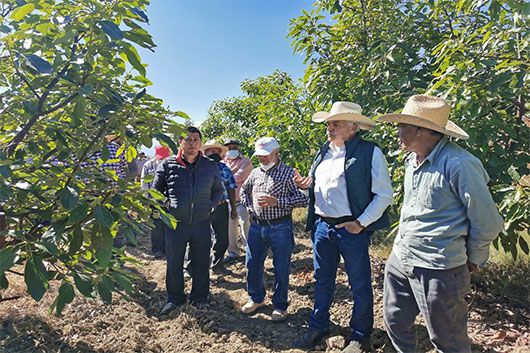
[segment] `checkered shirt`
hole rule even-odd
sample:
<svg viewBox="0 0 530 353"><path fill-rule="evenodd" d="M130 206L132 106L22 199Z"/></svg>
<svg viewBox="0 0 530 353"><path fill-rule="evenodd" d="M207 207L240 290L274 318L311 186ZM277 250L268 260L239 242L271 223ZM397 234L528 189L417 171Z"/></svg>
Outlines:
<svg viewBox="0 0 530 353"><path fill-rule="evenodd" d="M253 214L260 220L273 220L291 214L293 209L297 207L306 207L308 201L306 196L298 189L293 180L295 170L280 161L279 163L267 171L265 171L260 167L254 168L247 179L242 186L240 192L241 203ZM273 207L259 207L257 200L260 195L267 195L275 197L278 201L278 205Z"/></svg>
<svg viewBox="0 0 530 353"><path fill-rule="evenodd" d="M219 162L218 165L220 175L222 183L224 189L223 200L227 200L229 199L228 190L231 189L236 189L237 185L234 178L231 170L228 166L221 162Z"/></svg>
<svg viewBox="0 0 530 353"><path fill-rule="evenodd" d="M120 146L113 142L110 143L106 145L106 146L110 153L109 160L118 159L119 161L108 163L104 163L98 166L97 159L101 159L101 150L95 153L86 161L81 164L81 168L86 169L95 168L99 167L102 173L105 173L105 169L112 171L115 171L119 179L125 178L126 172L127 162L125 158L125 153L122 153L119 157L115 157ZM106 180L111 183L113 187L117 185L117 184L114 180L110 178Z"/></svg>

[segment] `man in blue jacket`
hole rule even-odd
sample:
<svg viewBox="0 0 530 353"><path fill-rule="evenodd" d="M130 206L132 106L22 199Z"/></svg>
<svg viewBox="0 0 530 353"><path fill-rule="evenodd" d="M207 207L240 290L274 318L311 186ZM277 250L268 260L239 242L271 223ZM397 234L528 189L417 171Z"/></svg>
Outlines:
<svg viewBox="0 0 530 353"><path fill-rule="evenodd" d="M368 349L373 326L373 299L369 253L370 236L374 231L389 227L389 222L385 210L393 201L393 191L385 158L382 152L376 144L362 139L358 133L359 129L371 130L376 124L362 113L362 108L357 104L349 102L335 102L330 112L317 112L313 117L313 122L327 122L327 141L314 158L309 177L302 178L298 173L294 180L301 189L309 187L309 203L306 230L311 230L314 256L315 294L314 311L310 314L309 328L305 335L294 341L294 346L298 348L310 349L329 332L329 310L333 300L337 267L342 255L354 302L350 324L352 331L350 343L343 352L352 353Z"/></svg>
<svg viewBox="0 0 530 353"><path fill-rule="evenodd" d="M167 266L166 283L168 295L167 304L163 307L161 314L167 314L186 302L184 291L183 263L187 244L191 247L189 253L193 275L192 289L189 298L191 304L199 308L207 307L209 291L209 266L211 241L210 230L211 214L213 210L222 199L224 192L218 168L217 163L203 155L200 151L202 140L201 132L196 127L187 127L187 136L180 141L181 148L176 157L167 158L157 169L153 187L168 197L169 211L178 221L176 229L165 228Z"/></svg>

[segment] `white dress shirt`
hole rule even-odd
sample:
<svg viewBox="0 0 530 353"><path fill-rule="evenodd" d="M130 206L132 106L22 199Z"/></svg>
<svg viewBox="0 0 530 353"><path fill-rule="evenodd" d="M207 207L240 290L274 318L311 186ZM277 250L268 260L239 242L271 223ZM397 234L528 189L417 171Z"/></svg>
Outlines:
<svg viewBox="0 0 530 353"><path fill-rule="evenodd" d="M346 178L344 169L346 150L345 146L337 146L331 144L326 154L315 171L315 211L317 215L335 218L346 216L352 216L347 194ZM357 219L365 227L374 222L381 217L384 211L389 205L393 203L393 190L389 174L386 160L381 150L376 146L373 151L371 172L372 182L371 190L374 195L373 199L364 211Z"/></svg>

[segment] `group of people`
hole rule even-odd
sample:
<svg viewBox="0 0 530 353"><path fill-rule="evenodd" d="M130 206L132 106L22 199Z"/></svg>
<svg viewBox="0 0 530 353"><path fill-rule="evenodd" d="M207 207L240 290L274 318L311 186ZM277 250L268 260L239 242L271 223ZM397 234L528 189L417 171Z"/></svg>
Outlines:
<svg viewBox="0 0 530 353"><path fill-rule="evenodd" d="M256 141L254 153L260 164L254 169L249 158L241 156L238 141L232 140L222 145L214 140L203 145L201 133L197 128L189 127L176 156L161 155L155 167L145 164L156 175L151 186L167 197L167 210L179 221L175 230L160 224L158 239L166 245L152 250L164 252L167 259L167 302L160 314L167 314L188 301L200 309L208 306L210 268L219 275L228 272L223 264L238 257L237 232L239 228L246 253L245 257L247 290L250 299L241 308L242 313L251 314L266 304L266 290L264 282L264 263L269 247L272 251L275 278L271 320L282 321L287 318L290 263L294 245L292 209L308 206L306 230L311 232L315 283L314 304L306 333L293 342L295 348L311 349L329 333L330 307L333 301L337 268L342 256L354 302L350 323L352 331L349 343L343 352L349 353L369 350L374 318L369 248L372 232L390 227L386 208L393 203L393 187L384 153L376 143L364 140L358 131L374 129L376 122L362 114L362 107L352 102L335 102L329 112L316 112L312 121L326 124L327 140L316 153L308 176L303 176L280 160L280 145L273 137L263 137ZM395 348L401 352L415 352L416 338L413 324L417 315L422 314L432 343L439 352L470 352L471 346L467 331L467 306L465 295L470 292L470 275L487 262L490 244L501 230L503 223L487 186L489 178L480 161L448 138L467 139L468 134L449 120L451 106L441 98L425 95L411 96L401 113L379 116L376 121L397 123L399 140L403 149L411 153L405 161L404 194L399 227L391 254L385 267L383 306L385 328ZM192 286L189 298L184 292L183 270L187 246L192 274Z"/></svg>

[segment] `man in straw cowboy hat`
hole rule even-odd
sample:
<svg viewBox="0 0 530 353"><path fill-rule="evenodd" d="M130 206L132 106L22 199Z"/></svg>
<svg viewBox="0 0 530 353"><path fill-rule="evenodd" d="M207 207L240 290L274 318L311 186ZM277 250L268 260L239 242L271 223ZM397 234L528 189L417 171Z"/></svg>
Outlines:
<svg viewBox="0 0 530 353"><path fill-rule="evenodd" d="M502 229L503 221L490 194L487 185L489 178L479 159L449 140L446 136L462 139L468 139L468 134L455 124L448 120L451 108L447 102L441 98L425 95L417 95L409 98L401 114L389 114L381 116L376 120L397 123L399 140L403 150L412 152L405 162L404 197L398 233L385 269L383 307L386 330L395 348L401 352L416 352L416 336L413 326L416 316L421 313L425 321L431 342L439 352L470 352L471 348L467 330L467 304L463 297L470 292L470 273L478 271L478 265L484 265L488 258L490 244Z"/></svg>
<svg viewBox="0 0 530 353"><path fill-rule="evenodd" d="M200 148L204 155L212 159L217 163L224 190L223 198L217 206L212 214L212 219L211 223L215 242L213 246L213 250L212 271L216 274L228 274L229 272L224 266L224 255L228 247L229 241L228 235L229 225L229 218L237 219L236 200L235 194L237 186L230 168L221 162L223 155L228 151L228 147L221 145L217 140L210 140ZM230 204L231 214L229 215L228 201Z"/></svg>
<svg viewBox="0 0 530 353"><path fill-rule="evenodd" d="M362 139L359 134L359 129L370 130L375 126L375 122L362 114L362 108L357 104L349 102L334 102L330 112L318 112L313 115L313 122L327 122L327 141L316 154L308 177L302 177L297 173L295 181L300 188L309 190L309 203L306 230L311 230L314 256L315 294L314 309L309 318L309 328L305 335L293 342L295 347L310 349L329 332L329 310L333 300L337 267L342 255L354 301L350 325L352 330L350 343L343 352L357 352L368 349L373 326L373 299L369 253L370 237L373 231L383 229L390 225L385 209L393 202L393 190L386 161L382 152L376 144Z"/></svg>
<svg viewBox="0 0 530 353"><path fill-rule="evenodd" d="M294 246L294 241L292 219L292 210L297 207L306 207L308 198L298 189L293 181L294 173L293 169L280 161L279 156L280 145L273 137L264 137L256 140L254 156L258 157L260 166L253 169L249 176L242 186L240 192L241 202L248 210L251 215L251 222L247 242L246 256L247 278L247 289L250 299L241 309L242 313L250 314L265 305L266 290L264 280L264 263L269 247L272 251L275 280L272 302L274 307L271 317L271 321L284 321L287 317L289 276L291 257Z"/></svg>

